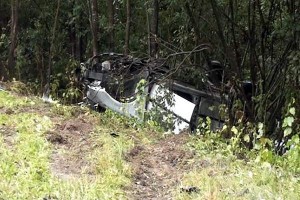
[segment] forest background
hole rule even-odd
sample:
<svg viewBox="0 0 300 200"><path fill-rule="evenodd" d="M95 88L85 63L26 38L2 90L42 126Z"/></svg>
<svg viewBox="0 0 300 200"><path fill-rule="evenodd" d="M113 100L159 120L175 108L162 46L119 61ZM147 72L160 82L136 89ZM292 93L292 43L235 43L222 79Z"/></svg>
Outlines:
<svg viewBox="0 0 300 200"><path fill-rule="evenodd" d="M238 120L235 115L237 110L247 110L247 121L255 124L250 133L243 129L241 134L254 140L253 130L262 130L259 138L265 137L275 141L287 141L296 135L299 140L300 78L300 16L299 12L300 2L295 0L173 0L64 0L49 1L37 0L0 0L0 73L2 82L16 80L24 83L35 93L40 94L45 93L45 86L50 85L52 97L60 98L69 103L77 102L82 98L83 94L73 76L73 70L90 57L102 52L118 52L138 57L164 58L171 54L188 51L193 51L205 47L203 51L191 54L186 60L183 56L178 56L172 62L171 68L177 68L180 62L181 66L172 77L200 88L206 76L207 68L212 60L217 60L222 63L224 74L222 82L218 86L221 94L229 90L235 92L237 97L233 101L232 106L227 108L230 121L229 125L233 126ZM252 83L252 96L249 100L242 86L245 79Z"/></svg>

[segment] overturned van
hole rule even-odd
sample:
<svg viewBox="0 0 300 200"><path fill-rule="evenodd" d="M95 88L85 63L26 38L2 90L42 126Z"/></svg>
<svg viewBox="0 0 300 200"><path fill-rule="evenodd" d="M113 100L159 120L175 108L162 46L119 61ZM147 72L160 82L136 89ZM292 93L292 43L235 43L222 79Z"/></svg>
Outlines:
<svg viewBox="0 0 300 200"><path fill-rule="evenodd" d="M221 98L217 93L196 90L192 86L173 80L165 79L169 69L165 65L164 60L141 59L114 53L107 53L92 57L86 63L81 63L81 68L82 80L86 89L86 97L88 102L94 107L110 109L121 114L143 120L146 114L151 118L156 114L156 120L170 123L169 129L175 133L179 133L186 129L194 130L197 126L199 119L209 117L211 120L211 128L216 129L221 128L224 121L221 119L218 108L221 103Z"/></svg>

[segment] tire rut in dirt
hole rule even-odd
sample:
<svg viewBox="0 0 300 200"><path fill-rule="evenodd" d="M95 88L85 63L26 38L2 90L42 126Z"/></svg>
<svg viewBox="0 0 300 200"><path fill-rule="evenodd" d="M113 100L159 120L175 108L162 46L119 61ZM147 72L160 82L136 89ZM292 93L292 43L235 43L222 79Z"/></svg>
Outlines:
<svg viewBox="0 0 300 200"><path fill-rule="evenodd" d="M183 134L168 136L155 144L147 146L137 145L127 154L127 160L131 163L134 172L132 185L127 188L127 193L130 199L172 199L172 192L179 188L181 177L190 167L187 161L193 158L193 153L184 149L184 144L187 142L188 134Z"/></svg>

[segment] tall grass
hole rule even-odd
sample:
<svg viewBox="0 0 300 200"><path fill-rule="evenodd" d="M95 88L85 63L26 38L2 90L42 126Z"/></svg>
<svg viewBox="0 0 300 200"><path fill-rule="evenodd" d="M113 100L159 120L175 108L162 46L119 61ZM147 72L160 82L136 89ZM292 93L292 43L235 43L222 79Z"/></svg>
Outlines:
<svg viewBox="0 0 300 200"><path fill-rule="evenodd" d="M130 167L123 159L125 152L129 150L133 145L133 141L124 134L116 138L112 137L109 133L109 124L105 125L95 125L95 130L91 134L96 148L92 148L87 156L92 165L96 169L92 175L87 175L83 173L78 176L70 177L66 179L60 178L51 172L50 163L50 157L53 151L53 145L48 142L45 137L45 132L51 130L54 126L51 118L38 110L34 113L34 109L27 113L21 111L20 107L25 107L31 104L41 104L40 100L16 97L5 92L0 92L0 107L2 111L0 117L0 199L87 199L126 199L123 187L130 183L131 172ZM72 109L62 108L61 119L72 116L70 113ZM14 112L7 114L5 112L8 108L14 110ZM57 109L51 109L52 112Z"/></svg>

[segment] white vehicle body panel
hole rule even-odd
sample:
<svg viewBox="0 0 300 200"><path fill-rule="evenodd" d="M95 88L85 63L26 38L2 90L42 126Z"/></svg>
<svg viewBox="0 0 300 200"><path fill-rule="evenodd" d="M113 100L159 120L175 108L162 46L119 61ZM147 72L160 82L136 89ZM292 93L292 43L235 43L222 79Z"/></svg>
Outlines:
<svg viewBox="0 0 300 200"><path fill-rule="evenodd" d="M110 109L123 115L128 116L135 117L141 120L144 117L139 115L139 110L143 112L144 111L140 109L145 109L150 110L154 107L155 101L159 98L165 98L163 103L165 107L159 106L162 110L166 110L172 113L175 117L174 124L175 127L173 131L176 134L180 133L183 130L189 127L189 123L195 107L195 104L164 88L160 87L160 85L154 84L150 92L150 98L151 100L146 107L145 101L141 101L135 100L131 102L127 103L122 103L116 100L110 95L106 92L105 88L98 86L89 86L87 96L89 100L96 102L101 106ZM171 105L167 102L166 96L171 94L173 100Z"/></svg>
<svg viewBox="0 0 300 200"><path fill-rule="evenodd" d="M138 114L138 110L142 105L136 100L132 102L128 103L122 103L116 100L104 90L106 89L99 86L98 87L94 86L90 86L88 90L87 96L91 101L96 102L101 106L107 108L124 115L139 118Z"/></svg>
<svg viewBox="0 0 300 200"><path fill-rule="evenodd" d="M150 101L147 107L147 110L151 110L158 98L164 98L165 96L165 99L163 103L165 107L160 109L165 109L169 111L174 114L175 117L178 117L184 119L184 120L179 119L175 119L173 122L175 127L173 131L176 134L180 133L183 130L189 127L189 123L195 107L195 104L168 90L164 88L160 87L160 85L155 84L152 88L151 92L150 93L150 99L153 101ZM166 97L172 95L171 96L172 101L171 106L168 102Z"/></svg>

